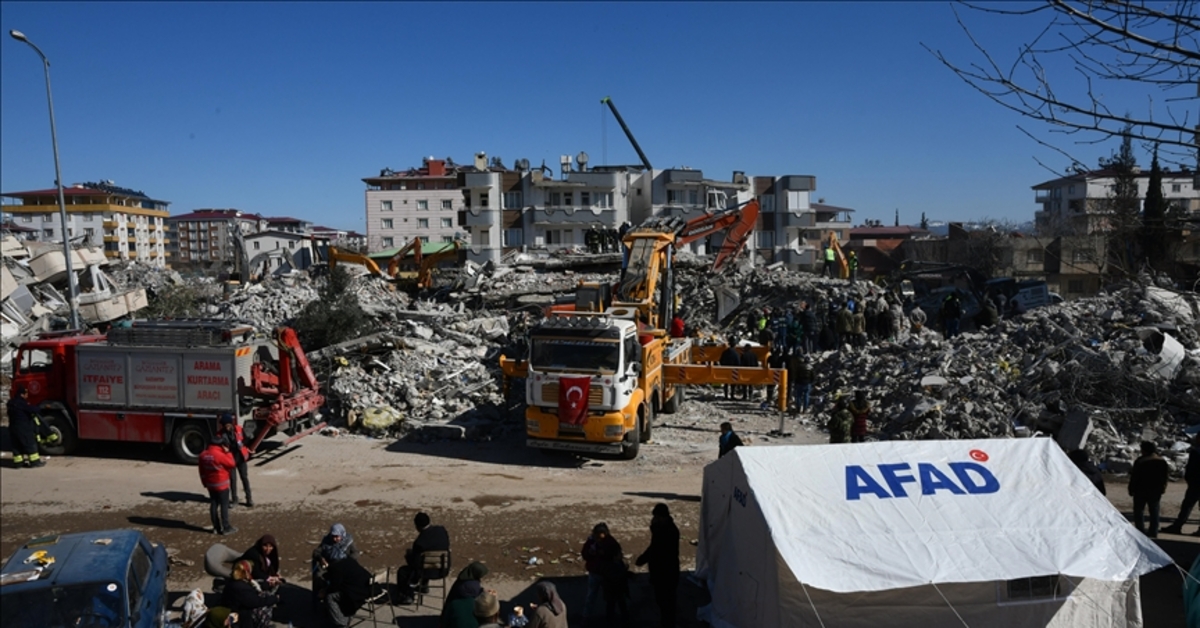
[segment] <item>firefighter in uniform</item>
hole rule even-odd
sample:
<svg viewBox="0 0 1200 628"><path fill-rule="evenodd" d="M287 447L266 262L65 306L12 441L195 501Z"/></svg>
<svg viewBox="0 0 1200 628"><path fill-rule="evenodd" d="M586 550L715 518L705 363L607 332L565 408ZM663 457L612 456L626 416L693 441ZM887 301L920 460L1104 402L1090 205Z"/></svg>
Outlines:
<svg viewBox="0 0 1200 628"><path fill-rule="evenodd" d="M28 400L28 389L22 386L17 389L16 394L7 403L6 407L13 439L13 463L18 468L35 468L45 466L45 462L41 458L38 451L37 426L35 422L37 409Z"/></svg>

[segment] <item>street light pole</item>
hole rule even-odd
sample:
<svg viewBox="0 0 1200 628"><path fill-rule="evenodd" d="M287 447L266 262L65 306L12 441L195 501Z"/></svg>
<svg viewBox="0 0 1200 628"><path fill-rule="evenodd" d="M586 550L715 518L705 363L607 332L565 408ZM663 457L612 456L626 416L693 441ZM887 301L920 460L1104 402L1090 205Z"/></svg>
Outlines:
<svg viewBox="0 0 1200 628"><path fill-rule="evenodd" d="M56 128L51 91L51 86L49 69L50 65L47 58L38 47L34 44L20 31L10 30L10 36L30 46L39 56L43 62L49 111L55 169L56 182L66 271L68 276L68 302L70 310L70 324L72 329L81 329L81 322L77 306L77 282L73 271L72 254L70 243L67 212L65 206L65 198L62 182L56 134Z"/></svg>

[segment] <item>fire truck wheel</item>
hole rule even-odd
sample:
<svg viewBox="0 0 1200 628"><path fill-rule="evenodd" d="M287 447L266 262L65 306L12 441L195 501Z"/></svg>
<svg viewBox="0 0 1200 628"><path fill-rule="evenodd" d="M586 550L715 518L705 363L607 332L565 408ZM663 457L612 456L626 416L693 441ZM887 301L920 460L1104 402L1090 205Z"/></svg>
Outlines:
<svg viewBox="0 0 1200 628"><path fill-rule="evenodd" d="M640 449L641 417L641 412L639 411L638 423L633 430L627 431L622 442L621 459L626 460L632 460L636 458Z"/></svg>
<svg viewBox="0 0 1200 628"><path fill-rule="evenodd" d="M76 431L68 419L57 411L42 413L41 418L49 432L57 437L57 439L52 438L42 440L50 440L49 444L44 442L39 445L40 451L44 454L54 456L71 455L77 448L79 443Z"/></svg>
<svg viewBox="0 0 1200 628"><path fill-rule="evenodd" d="M184 464L194 465L198 463L199 456L207 446L210 436L203 426L195 422L186 422L176 426L171 438L172 447L177 460Z"/></svg>
<svg viewBox="0 0 1200 628"><path fill-rule="evenodd" d="M644 406L645 412L639 414L639 425L640 429L639 436L639 442L644 443L651 441L653 425L655 413L652 401L651 403Z"/></svg>

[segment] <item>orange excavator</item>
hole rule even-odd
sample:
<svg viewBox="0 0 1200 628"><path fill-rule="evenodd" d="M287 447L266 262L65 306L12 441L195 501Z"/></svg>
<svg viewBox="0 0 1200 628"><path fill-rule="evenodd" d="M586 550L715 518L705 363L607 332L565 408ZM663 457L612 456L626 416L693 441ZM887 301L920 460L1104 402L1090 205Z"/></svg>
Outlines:
<svg viewBox="0 0 1200 628"><path fill-rule="evenodd" d="M423 241L419 238L415 238L390 257L387 267L387 275L399 283L410 283L418 290L426 290L433 287L433 271L440 263L457 258L462 246L461 242L454 240L441 250L424 256L422 249ZM400 266L405 257L411 253L416 271L401 271Z"/></svg>

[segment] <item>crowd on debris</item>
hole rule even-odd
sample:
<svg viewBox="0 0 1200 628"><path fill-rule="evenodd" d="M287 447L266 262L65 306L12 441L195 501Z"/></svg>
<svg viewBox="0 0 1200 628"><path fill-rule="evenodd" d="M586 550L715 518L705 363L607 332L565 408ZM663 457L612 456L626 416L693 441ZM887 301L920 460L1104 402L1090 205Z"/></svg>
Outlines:
<svg viewBox="0 0 1200 628"><path fill-rule="evenodd" d="M862 391L869 403L871 437L893 439L972 438L1054 435L1066 449L1084 448L1111 473L1127 470L1141 440L1158 441L1179 472L1187 448L1185 431L1200 424L1200 298L1141 280L1099 295L1003 316L961 317L961 331L948 334L944 312L929 313L872 282L835 279L773 266L726 269L722 275L710 272L708 259L681 253L676 260L676 288L687 333L725 341L772 344L772 365L790 369L793 381L811 379L797 420L824 427L836 401ZM567 298L579 281L616 281L618 254L545 260L516 258L476 269L481 276L472 289L440 293L440 299L420 299L366 273L355 278L351 287L374 324L371 334L332 347L310 348L309 357L328 391L327 418L356 430L416 439L488 439L507 429L521 429L520 416L520 389L505 396L496 362L499 354L520 355L528 328L556 298ZM288 322L319 294L323 273L294 271L239 286L136 264L117 264L106 268L115 285L142 287L153 301L174 286L188 284L204 303L202 316L243 320L265 329ZM10 352L23 336L5 337Z"/></svg>

